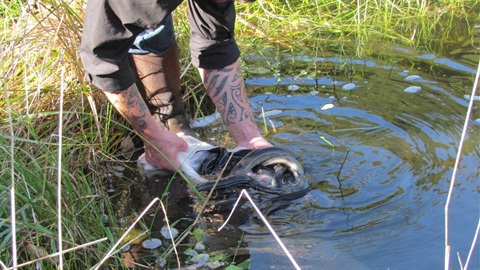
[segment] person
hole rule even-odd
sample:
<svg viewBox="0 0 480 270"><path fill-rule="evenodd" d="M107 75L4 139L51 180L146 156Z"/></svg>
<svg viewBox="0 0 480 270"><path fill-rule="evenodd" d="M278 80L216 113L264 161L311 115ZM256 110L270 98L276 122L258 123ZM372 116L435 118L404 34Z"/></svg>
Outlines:
<svg viewBox="0 0 480 270"><path fill-rule="evenodd" d="M180 86L180 68L171 14L183 0L89 0L86 5L83 31L79 51L88 81L103 91L116 109L127 120L144 141L144 157L146 162L160 169L175 171L179 169L178 153L188 149L186 142L175 133L182 132L189 134L193 133L186 118ZM192 63L197 68L209 96L212 100L238 146L254 149L272 146L260 133L248 102L239 60L240 52L234 37L235 11L234 0L187 0L189 10L190 38L190 48Z"/></svg>

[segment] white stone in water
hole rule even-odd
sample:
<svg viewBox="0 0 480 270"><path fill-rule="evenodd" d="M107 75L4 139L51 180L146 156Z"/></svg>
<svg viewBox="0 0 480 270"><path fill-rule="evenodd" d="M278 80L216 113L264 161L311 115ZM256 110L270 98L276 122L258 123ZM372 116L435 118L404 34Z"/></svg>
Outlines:
<svg viewBox="0 0 480 270"><path fill-rule="evenodd" d="M150 238L152 239L147 239L142 242L142 247L146 249L154 249L158 248L162 245L162 241L160 239L154 238Z"/></svg>
<svg viewBox="0 0 480 270"><path fill-rule="evenodd" d="M309 93L312 95L316 95L320 92L319 91L313 90Z"/></svg>
<svg viewBox="0 0 480 270"><path fill-rule="evenodd" d="M343 89L341 90L349 91L354 89L355 87L356 89L356 84L354 83L346 83L348 84L344 84L341 88Z"/></svg>
<svg viewBox="0 0 480 270"><path fill-rule="evenodd" d="M477 125L480 125L480 118L476 118L478 119L473 120L473 123Z"/></svg>
<svg viewBox="0 0 480 270"><path fill-rule="evenodd" d="M404 70L400 72L399 75L403 76L407 76L409 74L409 70Z"/></svg>
<svg viewBox="0 0 480 270"><path fill-rule="evenodd" d="M422 80L422 77L418 75L409 75L411 76L407 76L405 79L405 80L410 81L415 81Z"/></svg>
<svg viewBox="0 0 480 270"><path fill-rule="evenodd" d="M406 88L403 91L407 93L418 93L421 89L421 87L419 86L410 86Z"/></svg>
<svg viewBox="0 0 480 270"><path fill-rule="evenodd" d="M292 97L292 95L288 95L285 97L290 98Z"/></svg>
<svg viewBox="0 0 480 270"><path fill-rule="evenodd" d="M297 85L289 85L288 88L289 91L297 91L300 87Z"/></svg>
<svg viewBox="0 0 480 270"><path fill-rule="evenodd" d="M326 110L330 109L334 107L334 104L328 103L330 104L326 104L320 108L322 109L320 110Z"/></svg>
<svg viewBox="0 0 480 270"><path fill-rule="evenodd" d="M178 230L176 228L170 227L170 233L168 228L169 227L163 226L160 231L162 235L165 239L171 240L172 238L170 237L176 238L178 235ZM170 235L171 232L171 236Z"/></svg>
<svg viewBox="0 0 480 270"><path fill-rule="evenodd" d="M335 96L330 96L327 98L331 99L335 99Z"/></svg>

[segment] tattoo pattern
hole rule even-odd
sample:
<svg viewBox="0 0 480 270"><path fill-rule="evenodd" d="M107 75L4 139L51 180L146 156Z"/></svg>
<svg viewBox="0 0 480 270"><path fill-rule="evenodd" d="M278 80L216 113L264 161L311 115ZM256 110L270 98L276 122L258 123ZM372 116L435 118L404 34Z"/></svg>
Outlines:
<svg viewBox="0 0 480 270"><path fill-rule="evenodd" d="M145 118L147 114L147 107L140 94L136 89L132 88L121 92L122 107L129 112L131 117L126 117L131 123L135 127L140 131L144 131L148 126Z"/></svg>
<svg viewBox="0 0 480 270"><path fill-rule="evenodd" d="M239 67L235 70L231 67L215 70L206 70L204 83L209 95L222 116L224 122L227 126L244 121L254 121L252 113L249 108L248 101L245 90L244 82L241 73L240 65L237 66Z"/></svg>

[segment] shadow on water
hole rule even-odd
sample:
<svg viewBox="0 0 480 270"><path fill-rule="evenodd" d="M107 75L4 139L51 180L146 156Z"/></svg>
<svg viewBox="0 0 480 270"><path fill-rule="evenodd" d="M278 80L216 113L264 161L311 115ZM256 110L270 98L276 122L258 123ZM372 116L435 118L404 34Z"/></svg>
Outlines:
<svg viewBox="0 0 480 270"><path fill-rule="evenodd" d="M317 57L282 54L275 73L265 67L265 59L257 56L245 57L248 74L246 81L259 125L263 125L262 109L265 113L268 130L267 137L270 141L295 153L305 167L308 180L313 188L306 196L293 202L289 207L276 212L268 218L302 269L442 269L444 261L444 206L466 112L473 83L478 52L469 45L442 55L394 45L378 52L379 58L350 59L334 55ZM480 112L476 101L464 148L451 207L450 226L450 241L452 254L459 252L464 261L467 256L479 217L480 141ZM222 232L213 233L221 225L218 220L210 220L205 226L212 234L205 242L212 251L223 250L250 258L250 269L292 269L291 264L265 226L253 219L250 211L243 210L235 214L238 220ZM193 215L190 207L179 211L175 219ZM142 192L146 194L162 188L146 185ZM473 256L472 266L479 265L479 256ZM321 67L314 75L309 71L313 66ZM178 203L173 203L171 209L178 209ZM453 269L459 269L458 264L452 264Z"/></svg>

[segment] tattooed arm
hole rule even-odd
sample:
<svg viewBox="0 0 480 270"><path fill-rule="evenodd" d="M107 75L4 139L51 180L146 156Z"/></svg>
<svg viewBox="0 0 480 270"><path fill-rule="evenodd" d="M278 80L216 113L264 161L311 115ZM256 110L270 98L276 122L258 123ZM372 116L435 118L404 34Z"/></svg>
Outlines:
<svg viewBox="0 0 480 270"><path fill-rule="evenodd" d="M211 69L207 70L203 69L199 69L200 74L210 97L215 104L237 145L249 148L264 148L272 145L262 137L254 120L254 116L250 108L247 97L239 59L235 63L218 70Z"/></svg>
<svg viewBox="0 0 480 270"><path fill-rule="evenodd" d="M121 113L144 140L146 161L157 168L175 171L179 168L178 152L187 150L187 144L182 138L160 126L151 115L135 84L125 90L117 92L105 92L107 97L117 110Z"/></svg>

